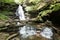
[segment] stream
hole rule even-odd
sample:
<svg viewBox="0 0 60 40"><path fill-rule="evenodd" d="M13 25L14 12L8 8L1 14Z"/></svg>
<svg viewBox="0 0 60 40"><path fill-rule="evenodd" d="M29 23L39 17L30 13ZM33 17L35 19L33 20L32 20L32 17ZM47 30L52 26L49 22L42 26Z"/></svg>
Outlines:
<svg viewBox="0 0 60 40"><path fill-rule="evenodd" d="M0 40L60 40L60 32L59 28L60 30L60 25L59 25L60 23L59 21L60 21L59 19L60 17L60 10L59 10L55 12L53 12L58 9L59 9L60 6L59 5L60 3L58 3L54 4L56 3L50 5L50 3L48 4L49 1L53 2L50 0L46 0L46 4L45 2L41 3L43 2L40 3L40 0L35 1L37 0L14 0L15 3L9 4L11 3L0 2L0 6L1 4L0 9L1 7L0 12ZM39 19L43 19L44 22L40 22L41 20ZM59 23L58 25L53 23L55 23ZM57 8L55 8L55 7L56 4L56 7L59 7ZM7 2L9 1L7 0L6 0ZM51 11L52 9L53 11ZM43 10L40 10L41 9Z"/></svg>
<svg viewBox="0 0 60 40"><path fill-rule="evenodd" d="M38 29L35 27L27 23L25 25L19 28L19 32L21 36L20 35L21 39L22 40L27 40L28 38L28 40L32 37L33 38L32 36L37 36L38 34L39 38L41 36L49 40L53 40L52 36L53 36L52 28L46 27L42 28L42 30ZM23 8L20 4L17 9L15 14L17 15L15 16L18 16L20 21L25 21L26 20ZM19 22L17 22L17 25L19 25Z"/></svg>

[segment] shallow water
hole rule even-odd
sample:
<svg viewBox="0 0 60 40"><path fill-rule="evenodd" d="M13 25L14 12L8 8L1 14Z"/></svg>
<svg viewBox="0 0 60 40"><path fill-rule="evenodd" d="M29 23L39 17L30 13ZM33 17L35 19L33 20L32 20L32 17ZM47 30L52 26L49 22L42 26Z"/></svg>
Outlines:
<svg viewBox="0 0 60 40"><path fill-rule="evenodd" d="M22 36L20 37L27 38L29 36L35 35L36 34L36 30L33 26L27 25L22 27L21 28L19 32Z"/></svg>
<svg viewBox="0 0 60 40"><path fill-rule="evenodd" d="M29 36L31 38L38 37L39 35L39 38L35 38L40 40L41 37L41 40L42 40L42 38L46 39L44 38L48 39L52 39L53 34L52 29L52 28L45 27L41 29L43 30L38 30L33 26L31 25L26 25L24 26L19 29L19 33L21 34L21 39L27 39L25 38L29 39ZM36 32L38 31L39 33ZM35 40L35 39L34 38L34 40Z"/></svg>
<svg viewBox="0 0 60 40"><path fill-rule="evenodd" d="M52 28L45 27L41 33L40 32L41 36L42 36L49 39L53 39L51 38L53 35Z"/></svg>

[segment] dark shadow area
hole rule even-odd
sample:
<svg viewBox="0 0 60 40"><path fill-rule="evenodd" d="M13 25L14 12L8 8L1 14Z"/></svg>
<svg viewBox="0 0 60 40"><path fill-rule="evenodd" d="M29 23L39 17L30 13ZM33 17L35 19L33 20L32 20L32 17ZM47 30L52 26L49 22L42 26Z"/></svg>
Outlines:
<svg viewBox="0 0 60 40"><path fill-rule="evenodd" d="M54 11L47 16L42 17L42 18L45 22L47 20L51 21L55 28L60 29L60 10L56 11Z"/></svg>
<svg viewBox="0 0 60 40"><path fill-rule="evenodd" d="M15 12L18 6L17 4L12 4L0 2L0 11L1 11L5 10L6 12L6 10L9 11Z"/></svg>
<svg viewBox="0 0 60 40"><path fill-rule="evenodd" d="M60 29L60 10L59 10L55 12L51 12L53 13L49 14L48 18L51 22L52 20L53 25L57 28Z"/></svg>
<svg viewBox="0 0 60 40"><path fill-rule="evenodd" d="M50 15L49 13L50 17L49 15L49 20L53 22L52 23L56 25L60 25L60 10L59 10L55 12L52 12Z"/></svg>

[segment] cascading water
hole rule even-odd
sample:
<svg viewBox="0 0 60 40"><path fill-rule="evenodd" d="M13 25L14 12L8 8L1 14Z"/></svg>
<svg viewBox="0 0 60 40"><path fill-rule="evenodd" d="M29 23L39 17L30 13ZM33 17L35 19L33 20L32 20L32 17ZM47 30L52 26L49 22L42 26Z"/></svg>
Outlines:
<svg viewBox="0 0 60 40"><path fill-rule="evenodd" d="M27 38L28 37L36 34L36 28L34 28L34 27L30 25L28 25L21 27L21 28L19 32L22 36L20 37L24 38Z"/></svg>
<svg viewBox="0 0 60 40"><path fill-rule="evenodd" d="M37 30L37 29L30 25L26 25L24 26L19 29L19 33L21 34L22 39L28 38L30 35L32 37L34 35L38 36L36 35L38 34L37 31L41 31L39 33L39 36L41 36L48 39L49 40L53 40L52 36L53 36L52 28L46 27L42 28L42 30Z"/></svg>
<svg viewBox="0 0 60 40"><path fill-rule="evenodd" d="M52 28L45 27L45 29L44 27L40 34L42 36L49 39L52 39L53 34L52 29Z"/></svg>
<svg viewBox="0 0 60 40"><path fill-rule="evenodd" d="M16 16L18 16L20 20L26 20L25 17L23 9L24 8L20 5L19 4L17 11L16 9L16 14L15 12Z"/></svg>
<svg viewBox="0 0 60 40"><path fill-rule="evenodd" d="M26 25L20 28L19 31L19 32L21 36L20 35L21 40L27 40L31 39L35 34L36 36L36 28L34 26L27 24Z"/></svg>
<svg viewBox="0 0 60 40"><path fill-rule="evenodd" d="M21 34L21 38L22 40L25 40L25 38L29 37L29 36L36 35L37 34L37 31L36 28L33 27L33 26L30 25L25 25L25 26L19 28L19 32ZM45 27L45 28L42 28L43 30L41 32L39 32L39 35L41 35L42 37L48 38L48 39L51 39L51 36L53 36L53 33L51 28ZM15 14L16 14L16 16L18 16L20 20L24 21L24 20L26 20L25 15L24 15L23 7L20 5L18 6L18 9L17 9ZM19 2L19 0L15 0L16 3L18 3ZM17 25L19 25L21 23L17 22ZM39 30L40 31L40 30ZM40 40L40 39L39 40Z"/></svg>

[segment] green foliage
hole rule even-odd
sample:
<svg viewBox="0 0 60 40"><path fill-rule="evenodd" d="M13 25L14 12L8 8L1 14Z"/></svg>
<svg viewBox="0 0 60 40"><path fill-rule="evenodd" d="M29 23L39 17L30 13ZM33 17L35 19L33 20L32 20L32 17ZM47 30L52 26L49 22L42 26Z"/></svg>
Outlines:
<svg viewBox="0 0 60 40"><path fill-rule="evenodd" d="M29 0L29 3L37 4L40 3L41 0Z"/></svg>
<svg viewBox="0 0 60 40"><path fill-rule="evenodd" d="M60 3L56 3L56 4L50 6L50 10L51 9L54 11L58 11L60 8Z"/></svg>
<svg viewBox="0 0 60 40"><path fill-rule="evenodd" d="M53 3L55 4L50 4L50 7L49 5L47 10L45 10L41 11L38 15L37 17L40 21L41 18L43 22L42 16L43 17L46 16L52 13L52 12L60 10L60 3Z"/></svg>
<svg viewBox="0 0 60 40"><path fill-rule="evenodd" d="M26 1L24 0L15 0L13 1L17 4L22 4Z"/></svg>
<svg viewBox="0 0 60 40"><path fill-rule="evenodd" d="M0 14L0 20L8 20L8 17L2 14Z"/></svg>
<svg viewBox="0 0 60 40"><path fill-rule="evenodd" d="M3 15L10 16L8 15L13 15L13 12L7 11L1 11L0 13Z"/></svg>
<svg viewBox="0 0 60 40"><path fill-rule="evenodd" d="M0 0L0 2L9 3L14 3L14 0Z"/></svg>
<svg viewBox="0 0 60 40"><path fill-rule="evenodd" d="M60 3L58 3L54 4L52 6L52 4L49 6L49 10L44 10L39 13L39 15L43 16L41 17L48 15L48 14L54 12L52 11L56 11L60 10Z"/></svg>
<svg viewBox="0 0 60 40"><path fill-rule="evenodd" d="M28 6L24 9L27 11L31 11L36 10L35 6Z"/></svg>
<svg viewBox="0 0 60 40"><path fill-rule="evenodd" d="M0 20L4 20L4 21L9 19L9 15L13 15L13 13L11 12L5 11L1 11L0 14Z"/></svg>
<svg viewBox="0 0 60 40"><path fill-rule="evenodd" d="M40 10L39 11L41 12L38 12L38 14L36 18L38 18L40 20L41 18L41 21L43 16L47 16L48 14L54 12L52 11L56 11L60 10L60 3L58 3L58 0L27 0L29 1L25 0L0 0L1 2L12 3L22 4L26 3L26 5L25 9L28 13L34 11L32 12ZM7 16L7 12L2 13L5 15L6 14ZM14 7L13 6L13 8L14 8ZM47 9L46 10L46 8L47 8ZM43 10L42 11L42 9L43 9Z"/></svg>
<svg viewBox="0 0 60 40"><path fill-rule="evenodd" d="M12 4L14 3L17 4L15 3L20 4L24 2L24 0L23 0L0 0L0 2L8 3Z"/></svg>
<svg viewBox="0 0 60 40"><path fill-rule="evenodd" d="M51 10L46 10L42 11L38 14L42 16L40 17L46 16L53 11Z"/></svg>
<svg viewBox="0 0 60 40"><path fill-rule="evenodd" d="M40 2L42 3L39 3L35 5L26 6L25 10L28 11L32 11L37 10L41 9L40 10L45 8L48 4L44 3Z"/></svg>

